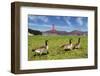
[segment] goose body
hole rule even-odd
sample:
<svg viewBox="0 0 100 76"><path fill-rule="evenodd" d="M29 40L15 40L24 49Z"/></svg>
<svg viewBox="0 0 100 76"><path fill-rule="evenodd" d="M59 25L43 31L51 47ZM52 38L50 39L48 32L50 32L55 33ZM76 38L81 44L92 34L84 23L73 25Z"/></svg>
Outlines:
<svg viewBox="0 0 100 76"><path fill-rule="evenodd" d="M34 50L31 50L35 52L35 54L39 54L42 55L43 53L47 54L48 52L48 43L47 45L48 40L46 40L45 43L45 45L38 48Z"/></svg>
<svg viewBox="0 0 100 76"><path fill-rule="evenodd" d="M75 49L79 49L80 48L80 44L76 44L75 47Z"/></svg>
<svg viewBox="0 0 100 76"><path fill-rule="evenodd" d="M70 39L69 42L69 44L65 44L60 47L63 47L64 50L72 50L73 46L72 42L70 41L73 39Z"/></svg>
<svg viewBox="0 0 100 76"><path fill-rule="evenodd" d="M40 54L44 53L48 53L46 52L49 50L44 47L40 48L39 48L34 51L37 53L42 53Z"/></svg>
<svg viewBox="0 0 100 76"><path fill-rule="evenodd" d="M72 49L72 44L66 44L64 47L64 49Z"/></svg>

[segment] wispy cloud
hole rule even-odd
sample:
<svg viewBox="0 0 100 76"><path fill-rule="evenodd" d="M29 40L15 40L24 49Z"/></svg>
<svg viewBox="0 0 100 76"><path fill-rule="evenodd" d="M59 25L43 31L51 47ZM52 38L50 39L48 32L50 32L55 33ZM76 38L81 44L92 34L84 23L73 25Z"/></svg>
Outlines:
<svg viewBox="0 0 100 76"><path fill-rule="evenodd" d="M70 22L71 17L64 17L64 20L68 26L72 26L71 20Z"/></svg>
<svg viewBox="0 0 100 76"><path fill-rule="evenodd" d="M60 17L58 16L57 15L56 19L60 20Z"/></svg>
<svg viewBox="0 0 100 76"><path fill-rule="evenodd" d="M56 26L56 29L60 31L67 31L68 32L74 30L74 28L73 27L64 25L65 26Z"/></svg>
<svg viewBox="0 0 100 76"><path fill-rule="evenodd" d="M83 25L83 18L79 17L77 18L76 19L76 20L80 27L81 26Z"/></svg>
<svg viewBox="0 0 100 76"><path fill-rule="evenodd" d="M43 16L37 16L37 19L39 19L44 22L45 22L45 23L49 21L48 18L49 17Z"/></svg>
<svg viewBox="0 0 100 76"><path fill-rule="evenodd" d="M42 21L45 23L47 23L49 21L47 16L38 16L34 15L36 16L32 15L29 15L29 19L35 21L41 20Z"/></svg>
<svg viewBox="0 0 100 76"><path fill-rule="evenodd" d="M46 31L51 29L51 26L49 25L43 24L41 25L33 23L35 24L31 23L29 23L28 26L28 28L30 28L34 30Z"/></svg>

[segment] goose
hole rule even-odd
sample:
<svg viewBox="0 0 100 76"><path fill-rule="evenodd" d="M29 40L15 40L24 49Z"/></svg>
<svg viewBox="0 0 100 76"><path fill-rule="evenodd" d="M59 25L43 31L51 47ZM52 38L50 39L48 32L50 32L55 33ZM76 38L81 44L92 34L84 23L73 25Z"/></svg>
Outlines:
<svg viewBox="0 0 100 76"><path fill-rule="evenodd" d="M80 47L80 38L78 38L78 41L75 45L74 43L73 49L79 49Z"/></svg>
<svg viewBox="0 0 100 76"><path fill-rule="evenodd" d="M37 54L41 55L44 54L48 54L48 40L45 40L45 45L44 46L40 46L40 47L36 49L32 49L32 52L35 52L35 56Z"/></svg>
<svg viewBox="0 0 100 76"><path fill-rule="evenodd" d="M70 39L69 42L69 44L65 44L60 47L64 47L63 48L65 51L70 50L74 49L73 48L72 39Z"/></svg>

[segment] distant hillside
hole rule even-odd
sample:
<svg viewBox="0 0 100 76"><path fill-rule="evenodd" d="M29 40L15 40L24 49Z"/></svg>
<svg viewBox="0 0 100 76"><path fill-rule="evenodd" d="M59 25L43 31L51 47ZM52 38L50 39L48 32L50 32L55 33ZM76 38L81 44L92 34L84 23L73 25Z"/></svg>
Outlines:
<svg viewBox="0 0 100 76"><path fill-rule="evenodd" d="M85 32L76 30L70 32L62 31L55 30L54 32L50 30L42 32L37 30L33 30L28 28L28 32L31 34L36 35L75 35L79 36L83 35L87 36L88 34L88 32L86 30Z"/></svg>
<svg viewBox="0 0 100 76"><path fill-rule="evenodd" d="M60 31L56 30L57 31L53 32L50 30L46 31L42 33L45 34L51 35L49 34L53 35L51 34L62 35L87 35L87 31L85 32L76 30L69 32L64 31Z"/></svg>
<svg viewBox="0 0 100 76"><path fill-rule="evenodd" d="M61 35L65 35L69 32L63 31L57 31L57 30L54 32L53 32L50 30L44 32L42 33L53 34Z"/></svg>
<svg viewBox="0 0 100 76"><path fill-rule="evenodd" d="M70 32L67 34L72 35L87 35L88 33L89 32L77 31L79 30L75 30Z"/></svg>

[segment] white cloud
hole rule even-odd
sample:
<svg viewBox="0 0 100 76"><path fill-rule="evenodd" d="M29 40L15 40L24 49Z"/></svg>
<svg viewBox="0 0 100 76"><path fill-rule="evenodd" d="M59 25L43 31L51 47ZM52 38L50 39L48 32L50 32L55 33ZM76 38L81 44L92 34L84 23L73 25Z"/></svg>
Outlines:
<svg viewBox="0 0 100 76"><path fill-rule="evenodd" d="M37 17L33 16L29 16L30 21L31 20L33 20Z"/></svg>
<svg viewBox="0 0 100 76"><path fill-rule="evenodd" d="M66 17L68 18L64 17L65 22L69 25L67 26L72 26L72 24L70 20L70 17Z"/></svg>
<svg viewBox="0 0 100 76"><path fill-rule="evenodd" d="M51 30L52 26L48 25L43 24L45 25L41 25L33 23L29 23L28 27L32 29L37 30L44 31Z"/></svg>
<svg viewBox="0 0 100 76"><path fill-rule="evenodd" d="M51 29L52 27L53 26L44 24L40 25L35 23L28 23L28 26L31 27L41 27L39 28L43 27L41 28L46 27Z"/></svg>
<svg viewBox="0 0 100 76"><path fill-rule="evenodd" d="M65 25L63 26L56 26L56 29L62 31L66 31L68 32L74 30L76 29L71 26Z"/></svg>
<svg viewBox="0 0 100 76"><path fill-rule="evenodd" d="M46 23L49 21L48 17L44 16L42 16L30 15L29 18L30 20L37 21L38 19Z"/></svg>
<svg viewBox="0 0 100 76"><path fill-rule="evenodd" d="M66 20L66 23L70 26L72 26L71 22L68 20Z"/></svg>
<svg viewBox="0 0 100 76"><path fill-rule="evenodd" d="M80 27L81 26L83 25L83 18L80 17L79 16L76 20Z"/></svg>
<svg viewBox="0 0 100 76"><path fill-rule="evenodd" d="M39 19L44 22L47 23L49 21L48 17L44 16L37 16L37 19Z"/></svg>
<svg viewBox="0 0 100 76"><path fill-rule="evenodd" d="M60 17L58 16L57 15L56 19L60 20Z"/></svg>
<svg viewBox="0 0 100 76"><path fill-rule="evenodd" d="M29 15L28 18L32 21L36 22L37 21L37 17L35 16Z"/></svg>

